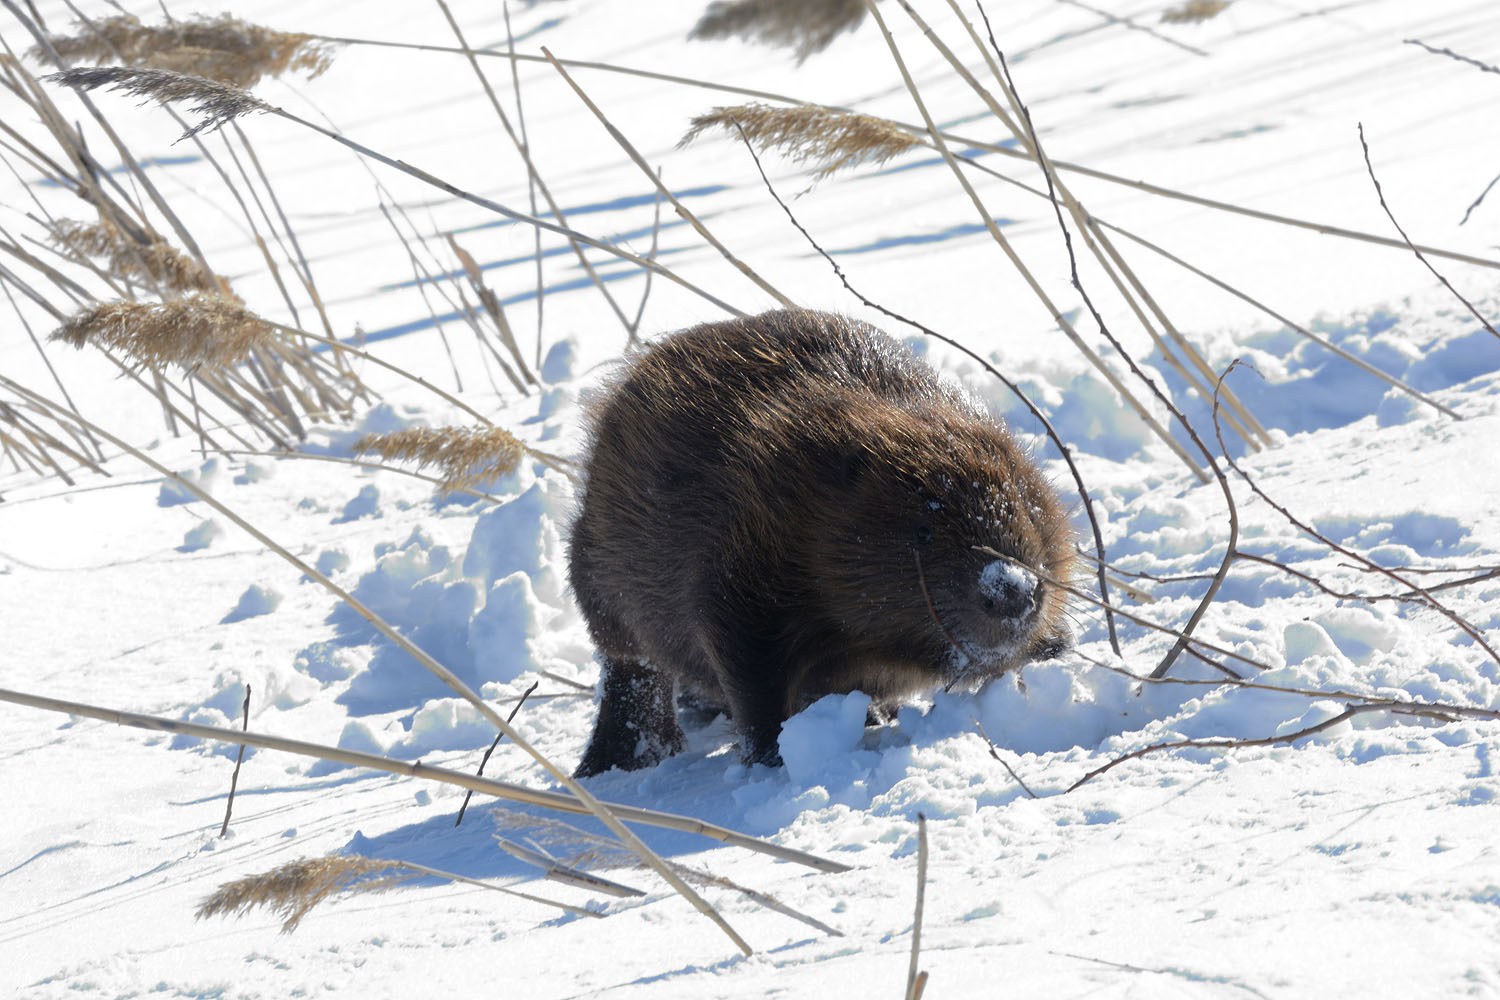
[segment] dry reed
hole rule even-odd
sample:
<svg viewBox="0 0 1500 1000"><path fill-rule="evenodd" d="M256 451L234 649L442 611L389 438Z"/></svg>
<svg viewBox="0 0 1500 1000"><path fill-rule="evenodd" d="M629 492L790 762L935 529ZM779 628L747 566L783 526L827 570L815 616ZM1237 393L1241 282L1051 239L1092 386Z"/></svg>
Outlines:
<svg viewBox="0 0 1500 1000"><path fill-rule="evenodd" d="M1231 0L1190 0L1175 7L1163 11L1160 20L1164 23L1200 23L1216 16L1230 5Z"/></svg>
<svg viewBox="0 0 1500 1000"><path fill-rule="evenodd" d="M49 38L52 48L67 61L87 61L99 65L120 61L127 65L192 75L242 88L252 87L265 76L278 76L289 71L303 71L313 78L331 66L333 45L306 34L281 32L250 23L226 14L215 17L198 16L158 26L146 26L133 16L123 15L82 23L75 35ZM31 53L38 58L46 55L38 45Z"/></svg>
<svg viewBox="0 0 1500 1000"><path fill-rule="evenodd" d="M794 48L798 63L827 47L840 33L855 29L863 21L865 10L862 0L715 0L707 8L688 36L692 41L738 37L774 46Z"/></svg>
<svg viewBox="0 0 1500 1000"><path fill-rule="evenodd" d="M184 298L155 303L123 301L103 304L82 311L65 322L51 337L80 348L88 344L120 351L141 366L157 370L173 363L191 372L202 367L225 367L243 362L254 348L274 346L273 328L237 301L210 292Z"/></svg>
<svg viewBox="0 0 1500 1000"><path fill-rule="evenodd" d="M420 469L437 469L443 491L469 489L514 471L528 450L514 435L500 427L488 426L465 428L464 427L410 428L386 434L366 434L353 445L355 454L378 454L391 461L415 461Z"/></svg>
<svg viewBox="0 0 1500 1000"><path fill-rule="evenodd" d="M189 111L204 117L185 132L184 138L215 129L239 117L255 112L267 112L275 109L248 93L226 84L169 70L116 67L68 69L45 78L82 91L90 91L103 87L164 102L191 101Z"/></svg>
<svg viewBox="0 0 1500 1000"><path fill-rule="evenodd" d="M257 907L266 907L282 918L282 933L291 933L307 913L330 896L340 892L383 892L416 876L399 862L347 856L332 856L315 859L300 859L280 866L268 872L225 883L201 902L194 915L200 919L221 915L242 916Z"/></svg>
<svg viewBox="0 0 1500 1000"><path fill-rule="evenodd" d="M680 149L709 129L720 127L734 135L736 125L746 138L763 150L774 149L800 163L816 163L819 167L815 176L821 179L847 167L863 163L882 163L910 149L924 144L917 136L889 121L869 115L810 107L778 108L763 104L754 103L738 106L721 106L694 118L679 143Z"/></svg>
<svg viewBox="0 0 1500 1000"><path fill-rule="evenodd" d="M205 270L200 263L177 250L156 234L150 234L150 242L141 243L125 235L113 224L102 222L91 224L65 219L51 222L49 239L57 248L94 258L102 258L109 273L123 277L159 284L164 290L181 293L204 292L231 294L226 280Z"/></svg>

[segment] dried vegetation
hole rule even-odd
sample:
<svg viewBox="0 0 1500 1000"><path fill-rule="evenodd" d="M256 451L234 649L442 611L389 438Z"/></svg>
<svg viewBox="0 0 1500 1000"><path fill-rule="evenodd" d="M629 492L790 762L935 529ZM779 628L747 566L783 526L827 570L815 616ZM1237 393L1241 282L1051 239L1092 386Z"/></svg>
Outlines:
<svg viewBox="0 0 1500 1000"><path fill-rule="evenodd" d="M811 107L776 107L752 102L746 105L717 107L692 119L691 126L679 142L679 148L690 143L708 130L720 128L735 136L742 132L744 137L762 150L773 149L797 162L817 166L815 176L821 179L846 168L863 163L879 164L924 143L910 131L884 119L862 114Z"/></svg>
<svg viewBox="0 0 1500 1000"><path fill-rule="evenodd" d="M226 14L214 17L196 16L152 27L132 16L124 14L79 24L74 34L48 38L50 46L67 62L114 63L200 77L239 88L251 88L264 77L299 71L315 78L331 66L334 45L310 35L275 31ZM34 56L41 59L47 54L40 43L31 50Z"/></svg>

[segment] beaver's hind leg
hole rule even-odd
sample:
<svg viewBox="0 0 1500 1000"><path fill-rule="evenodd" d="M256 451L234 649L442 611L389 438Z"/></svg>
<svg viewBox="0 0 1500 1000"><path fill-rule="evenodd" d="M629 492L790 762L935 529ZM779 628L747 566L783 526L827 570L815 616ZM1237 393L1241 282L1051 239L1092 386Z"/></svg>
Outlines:
<svg viewBox="0 0 1500 1000"><path fill-rule="evenodd" d="M612 769L633 770L652 766L683 748L684 736L675 716L673 679L645 661L601 657L600 703L595 728L588 747L573 776L579 778L588 777Z"/></svg>

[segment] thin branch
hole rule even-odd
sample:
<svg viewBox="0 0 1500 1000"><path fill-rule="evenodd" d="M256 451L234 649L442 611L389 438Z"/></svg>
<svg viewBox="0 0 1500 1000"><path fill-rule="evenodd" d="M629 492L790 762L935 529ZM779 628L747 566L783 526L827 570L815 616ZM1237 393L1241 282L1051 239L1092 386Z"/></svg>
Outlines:
<svg viewBox="0 0 1500 1000"><path fill-rule="evenodd" d="M539 683L534 681L528 689L522 694L507 717L507 723L512 723L515 717L530 695L535 691ZM476 775L482 776L484 768L502 738L504 733L498 733L489 748L485 752L476 771ZM466 793L455 820L455 827L459 826L471 800L473 793L471 788Z"/></svg>
<svg viewBox="0 0 1500 1000"><path fill-rule="evenodd" d="M1389 207L1384 197L1382 187L1375 173L1361 122L1358 126L1358 133L1368 174L1374 186L1380 205L1402 238L1421 262L1479 321L1494 336L1500 339L1500 334L1466 297L1457 291L1444 275L1440 273L1414 244Z"/></svg>

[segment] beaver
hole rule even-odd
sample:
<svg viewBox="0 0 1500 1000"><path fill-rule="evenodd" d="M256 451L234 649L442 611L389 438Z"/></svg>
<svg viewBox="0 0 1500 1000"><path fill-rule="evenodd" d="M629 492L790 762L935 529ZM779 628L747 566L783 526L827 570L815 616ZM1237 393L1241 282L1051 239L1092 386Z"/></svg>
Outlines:
<svg viewBox="0 0 1500 1000"><path fill-rule="evenodd" d="M668 336L632 357L590 411L590 450L568 550L568 576L603 666L597 722L575 776L650 766L683 747L673 696L728 710L745 762L779 765L778 738L783 721L823 695L861 690L877 708L938 687L975 684L1031 661L1053 657L1071 645L1060 581L1070 576L1073 535L1060 499L1019 443L978 404L891 338L865 322L799 309L700 325Z"/></svg>

